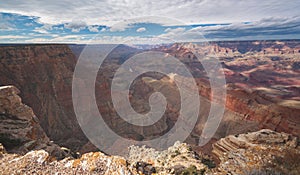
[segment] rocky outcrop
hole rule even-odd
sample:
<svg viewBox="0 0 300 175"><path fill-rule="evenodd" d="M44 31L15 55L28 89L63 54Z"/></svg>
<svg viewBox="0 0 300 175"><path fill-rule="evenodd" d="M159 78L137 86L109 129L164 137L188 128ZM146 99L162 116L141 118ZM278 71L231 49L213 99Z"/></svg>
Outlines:
<svg viewBox="0 0 300 175"><path fill-rule="evenodd" d="M40 124L49 138L57 143L75 150L86 142L86 138L81 131L76 119L73 109L72 100L72 82L73 72L76 62L74 55L67 45L51 44L38 44L34 45L26 45L4 46L0 47L0 85L13 85L22 91L20 95L25 103L29 105L34 111L40 122Z"/></svg>
<svg viewBox="0 0 300 175"><path fill-rule="evenodd" d="M108 156L103 154L99 152L83 154L81 158L77 159L72 159L68 158L58 161L52 159L46 151L42 150L28 152L28 153L23 156L18 155L14 154L4 154L2 158L0 156L0 170L1 174L5 175L16 174L38 174L42 175L57 174L89 174L94 175L98 174L109 175L128 175L137 174L134 169L135 168L130 169L127 162L124 158L116 156Z"/></svg>
<svg viewBox="0 0 300 175"><path fill-rule="evenodd" d="M213 146L212 153L221 161L217 169L218 173L231 174L246 174L268 172L272 174L276 173L289 174L295 174L295 175L300 173L300 160L299 162L300 150L299 143L296 137L294 137L290 134L274 132L274 131L268 129L264 129L259 131L245 134L235 135L236 136L231 135L217 141Z"/></svg>
<svg viewBox="0 0 300 175"><path fill-rule="evenodd" d="M218 175L229 174L236 175L247 174L288 174L295 175L299 174L300 147L297 138L289 134L276 132L266 129L260 131L244 134L227 136L213 144L213 154L220 161L217 164L209 157L202 154L196 154L188 144L177 142L166 150L162 151L157 151L152 148L147 148L144 146L133 146L129 147L129 153L127 158L116 156L109 156L99 152L93 152L87 153L76 159L70 158L66 158L62 160L56 160L51 157L48 152L41 150L31 151L24 155L12 154L6 153L0 146L0 172L3 174L100 174L111 175L109 174L121 175L128 174L126 175L143 174L147 175L156 174L164 175L171 174L214 174Z"/></svg>
<svg viewBox="0 0 300 175"><path fill-rule="evenodd" d="M143 174L147 175L156 174L164 175L173 174L202 174L207 171L208 172L210 165L214 164L207 159L198 155L192 151L189 145L177 142L167 150L160 152L150 148L131 146L129 156L127 160L125 158L117 156L109 156L99 152L92 152L84 154L78 159L67 158L58 161L53 159L46 151L42 150L31 151L24 155L3 153L0 157L0 171L3 175L16 174L93 174L116 175L130 175Z"/></svg>
<svg viewBox="0 0 300 175"><path fill-rule="evenodd" d="M66 157L69 154L66 152L57 145L51 142L41 127L37 118L30 107L22 103L21 98L17 95L21 92L13 86L2 86L0 89L0 143L2 143L8 152L24 154L31 150L43 149L49 152L51 156L55 157L59 159ZM2 154L4 149L1 144L1 149Z"/></svg>
<svg viewBox="0 0 300 175"><path fill-rule="evenodd" d="M184 172L187 168L193 167L198 173L207 171L211 168L208 164L208 159L195 153L190 146L185 143L176 142L175 144L164 151L157 151L151 148L147 148L143 145L142 147L134 146L129 147L129 155L128 159L132 166L136 166L140 169L141 173L146 173L148 165L148 171L150 171L152 167L152 172L158 172L162 174L180 174ZM210 165L214 165L212 161Z"/></svg>

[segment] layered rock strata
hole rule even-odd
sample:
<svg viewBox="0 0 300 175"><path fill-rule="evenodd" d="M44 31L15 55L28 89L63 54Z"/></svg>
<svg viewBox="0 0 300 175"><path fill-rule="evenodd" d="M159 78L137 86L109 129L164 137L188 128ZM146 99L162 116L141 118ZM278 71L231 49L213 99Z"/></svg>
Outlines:
<svg viewBox="0 0 300 175"><path fill-rule="evenodd" d="M217 169L219 173L228 174L251 174L256 173L263 174L261 173L278 174L295 174L295 175L300 173L300 160L299 162L300 151L299 142L297 138L289 134L275 132L268 129L264 129L259 131L245 134L235 135L231 135L221 139L214 144L212 152L220 161L220 163Z"/></svg>
<svg viewBox="0 0 300 175"><path fill-rule="evenodd" d="M51 142L40 125L38 119L30 107L22 103L21 98L17 95L21 92L13 86L2 86L0 89L0 141L8 152L15 153L24 154L31 150L43 149L49 152L50 155L59 159L61 159L67 156L71 156L69 151L63 149L57 145Z"/></svg>

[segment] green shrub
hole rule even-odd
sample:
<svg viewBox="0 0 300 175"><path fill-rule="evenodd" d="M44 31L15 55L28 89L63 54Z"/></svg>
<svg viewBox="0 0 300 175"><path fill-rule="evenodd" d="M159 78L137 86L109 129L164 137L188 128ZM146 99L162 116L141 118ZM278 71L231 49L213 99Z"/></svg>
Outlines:
<svg viewBox="0 0 300 175"><path fill-rule="evenodd" d="M191 165L191 166L183 170L180 174L181 175L203 175L205 171L206 170L197 170L197 168L193 165Z"/></svg>

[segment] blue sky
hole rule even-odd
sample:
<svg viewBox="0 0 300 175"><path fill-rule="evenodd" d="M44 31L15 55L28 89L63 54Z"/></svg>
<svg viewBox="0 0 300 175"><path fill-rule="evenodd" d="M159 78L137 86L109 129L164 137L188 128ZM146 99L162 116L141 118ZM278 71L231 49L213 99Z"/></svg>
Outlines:
<svg viewBox="0 0 300 175"><path fill-rule="evenodd" d="M214 0L182 0L162 1L155 0L149 1L127 0L109 0L95 1L91 0L81 1L77 0L69 1L65 0L41 1L36 0L28 1L21 1L12 0L8 1L0 0L0 43L129 43L153 43L165 40L179 42L195 42L205 40L244 40L267 39L300 39L300 2L296 0L285 1L261 0L244 1L224 0L220 1Z"/></svg>

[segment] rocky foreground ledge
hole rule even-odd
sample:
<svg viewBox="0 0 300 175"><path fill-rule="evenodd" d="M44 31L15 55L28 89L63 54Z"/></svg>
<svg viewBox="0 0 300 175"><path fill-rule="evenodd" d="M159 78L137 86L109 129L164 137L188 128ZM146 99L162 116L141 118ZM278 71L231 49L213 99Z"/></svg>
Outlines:
<svg viewBox="0 0 300 175"><path fill-rule="evenodd" d="M54 158L45 150L39 150L31 151L24 155L7 153L1 144L0 147L0 171L2 175L17 174L94 174L117 175L154 174L162 174L160 175L173 174L185 175L194 174L234 174L238 175L243 174L293 174L298 175L300 172L300 150L295 139L287 134L274 132L270 130L261 130L261 131L235 136L229 136L219 141L214 144L213 152L221 162L216 165L210 158L204 155L200 155L191 150L190 146L184 143L176 143L167 150L160 152L150 148L133 146L129 148L129 157L109 156L99 152L93 152L84 154L78 159L68 157L62 160L58 160Z"/></svg>
<svg viewBox="0 0 300 175"><path fill-rule="evenodd" d="M300 153L299 140L295 137L291 135L284 133L279 133L268 129L264 129L259 131L245 134L235 135L236 136L231 135L221 139L214 144L212 153L220 160L220 164L218 166L217 171L226 174L283 174L300 174Z"/></svg>
<svg viewBox="0 0 300 175"><path fill-rule="evenodd" d="M158 174L236 174L300 174L300 153L299 140L295 137L289 134L281 133L266 129L255 132L237 135L231 135L217 141L213 146L212 154L215 161L212 158L201 153L195 153L188 144L178 142L168 149L164 151L157 151L151 148L132 146L129 148L129 153L128 157L110 156L100 152L93 152L84 154L78 158L67 149L62 148L50 141L46 134L45 134L31 108L22 103L20 98L17 94L21 92L13 86L0 87L0 144L0 174L6 175L15 174L98 174L113 175Z"/></svg>

